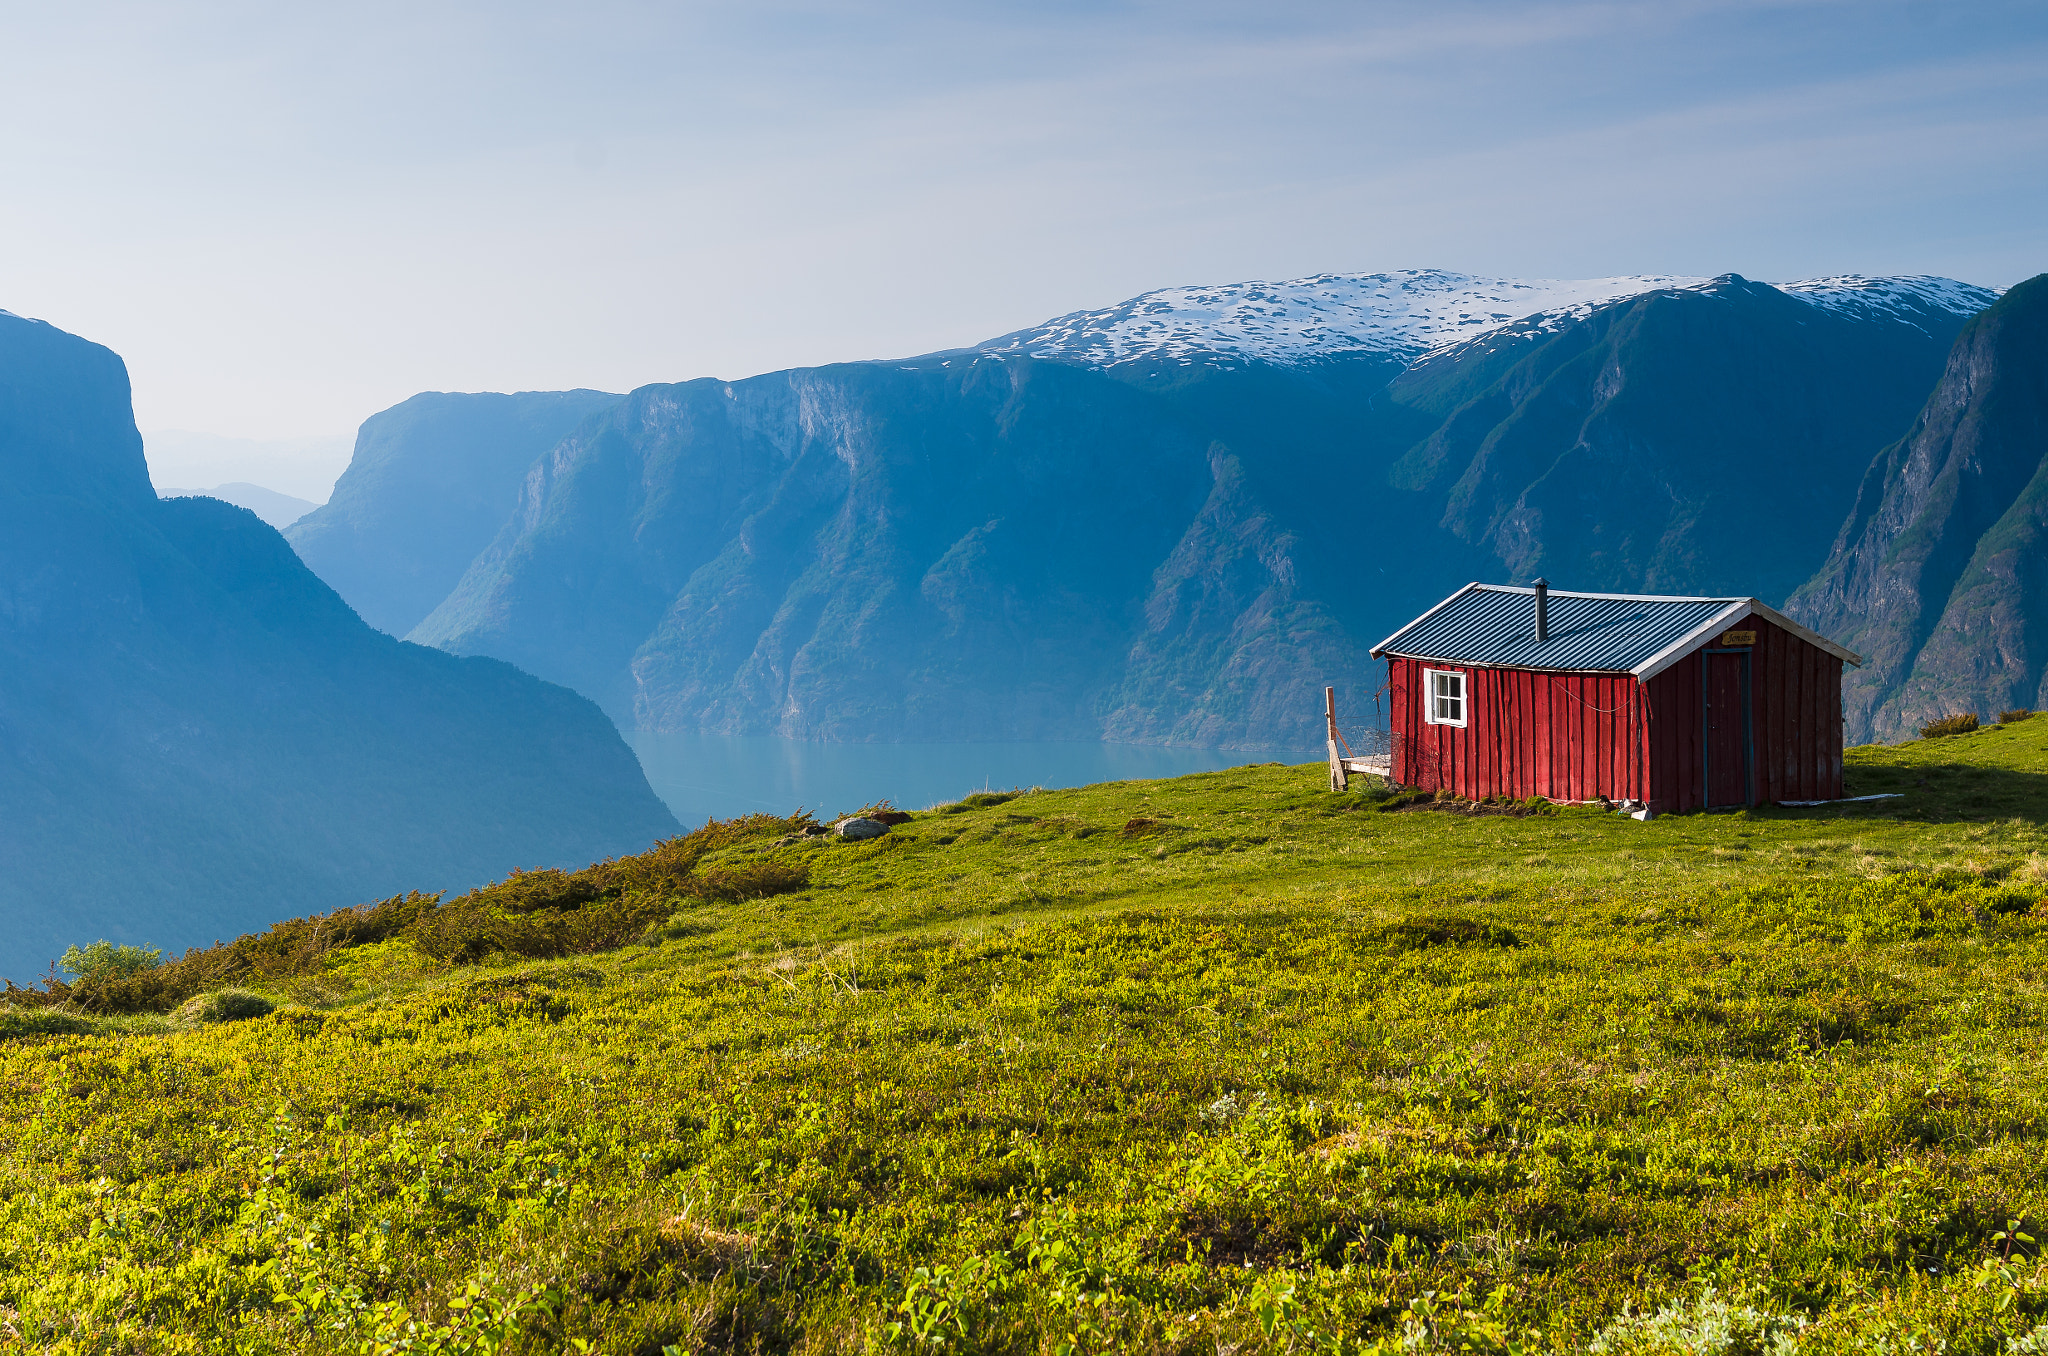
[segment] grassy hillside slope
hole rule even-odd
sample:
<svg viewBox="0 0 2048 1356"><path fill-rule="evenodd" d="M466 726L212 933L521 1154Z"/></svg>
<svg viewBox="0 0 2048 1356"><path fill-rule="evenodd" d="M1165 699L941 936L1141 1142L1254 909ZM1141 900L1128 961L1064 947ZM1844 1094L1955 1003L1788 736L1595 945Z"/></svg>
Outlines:
<svg viewBox="0 0 2048 1356"><path fill-rule="evenodd" d="M1590 809L1489 813L1323 793L1321 768L1272 767L973 800L861 844L804 840L797 821L752 821L576 878L527 876L465 902L394 901L381 941L328 920L239 955L277 958L267 1016L184 1028L154 1013L91 1016L94 998L0 1012L0 1339L14 1349L97 1351L1349 1351L2008 1351L2048 1347L2043 1042L2048 1033L2048 719L1851 755L1851 793L1902 792L1864 805L1636 821ZM549 960L437 961L487 933L512 946L597 945L658 919L648 941Z"/></svg>

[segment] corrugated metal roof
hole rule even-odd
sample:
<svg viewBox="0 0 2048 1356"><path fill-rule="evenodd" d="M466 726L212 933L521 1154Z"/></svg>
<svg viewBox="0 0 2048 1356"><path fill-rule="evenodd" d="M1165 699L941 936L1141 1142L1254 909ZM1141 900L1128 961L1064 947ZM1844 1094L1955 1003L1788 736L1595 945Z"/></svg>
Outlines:
<svg viewBox="0 0 2048 1356"><path fill-rule="evenodd" d="M1533 588L1476 584L1468 586L1375 647L1372 653L1484 666L1561 670L1636 671L1738 605L1755 605L1754 599L1617 595L1549 590L1547 641L1540 645L1535 641Z"/></svg>

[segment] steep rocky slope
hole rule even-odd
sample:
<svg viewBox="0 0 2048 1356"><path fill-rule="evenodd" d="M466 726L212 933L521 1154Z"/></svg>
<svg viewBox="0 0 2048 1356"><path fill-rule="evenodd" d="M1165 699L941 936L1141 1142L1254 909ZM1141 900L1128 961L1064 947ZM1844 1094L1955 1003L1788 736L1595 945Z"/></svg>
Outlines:
<svg viewBox="0 0 2048 1356"><path fill-rule="evenodd" d="M1176 315L1161 302L960 353L644 388L582 426L531 468L516 513L412 638L462 653L495 655L593 696L624 727L768 733L835 740L1123 739L1277 749L1315 746L1322 684L1335 684L1354 723L1372 720L1372 671L1364 646L1466 580L1544 573L1568 586L1787 594L1823 561L1870 448L1905 426L1966 314L1993 294L1931 280L1841 280L1781 289L1735 278L1631 281L1620 299L1580 298L1452 345L1477 284L1426 277L1407 287L1397 336L1275 313L1296 301L1201 298L1203 315ZM1308 336L1305 350L1266 352L1285 322Z"/></svg>
<svg viewBox="0 0 2048 1356"><path fill-rule="evenodd" d="M654 729L703 728L846 740L1147 738L1287 740L1322 677L1363 671L1338 629L1301 617L1284 536L1244 497L1238 460L1161 398L1069 365L968 355L903 364L852 364L752 378L645 388L561 445L533 469L518 513L414 638L459 652L496 654L594 695L621 722ZM1209 711L1219 678L1249 645L1254 669L1284 654L1290 667ZM1192 642L1206 656L1192 665L1157 660Z"/></svg>
<svg viewBox="0 0 2048 1356"><path fill-rule="evenodd" d="M523 478L537 457L560 441L586 416L617 401L619 396L588 390L503 394L423 393L372 417L360 429L351 461L327 502L290 525L285 534L302 559L370 624L393 635L404 635L440 602L513 510Z"/></svg>
<svg viewBox="0 0 2048 1356"><path fill-rule="evenodd" d="M1845 678L1845 704L1850 738L1895 738L1942 713L2048 706L2048 427L2048 274L2013 288L1963 329L1947 359L1946 367L1909 432L1871 462L1828 562L1791 603L1794 614L1863 653L1867 662Z"/></svg>
<svg viewBox="0 0 2048 1356"><path fill-rule="evenodd" d="M1906 427L1967 314L1993 299L1988 292L1919 296L1896 294L1885 308L1817 305L1804 295L1730 275L1703 285L1661 289L1598 307L1562 326L1544 314L1425 357L1389 384L1370 417L1385 447L1407 445L1388 471L1387 517L1395 523L1427 524L1427 534L1407 537L1416 551L1463 549L1475 576L1523 579L1540 574L1583 588L1654 592L1744 593L1776 600L1794 591L1823 563L1870 453Z"/></svg>
<svg viewBox="0 0 2048 1356"><path fill-rule="evenodd" d="M458 659L368 629L253 513L213 499L156 499L131 417L126 369L112 352L43 324L0 313L0 938L0 974L23 977L69 944L101 937L176 947L211 941L286 916L358 903L403 889L472 885L518 866L567 865L643 846L675 827L615 732L588 701L494 660Z"/></svg>
<svg viewBox="0 0 2048 1356"><path fill-rule="evenodd" d="M855 739L1110 737L1279 747L1314 739L1314 687L1366 675L1361 645L1464 579L1546 571L1577 586L1787 592L1822 560L1868 447L1905 423L1962 317L1991 294L1933 280L1837 280L1778 289L1739 280L1633 280L1620 300L1582 299L1516 322L1488 313L1484 338L1444 347L1474 305L1472 283L1413 282L1393 339L1364 324L1297 323L1306 351L1265 353L1299 318L1274 314L1289 298L1196 298L1208 310L1190 319L1163 301L995 341L1001 358L963 354L644 389L558 447L532 469L519 510L414 638L465 653L497 654L593 695L623 724Z"/></svg>

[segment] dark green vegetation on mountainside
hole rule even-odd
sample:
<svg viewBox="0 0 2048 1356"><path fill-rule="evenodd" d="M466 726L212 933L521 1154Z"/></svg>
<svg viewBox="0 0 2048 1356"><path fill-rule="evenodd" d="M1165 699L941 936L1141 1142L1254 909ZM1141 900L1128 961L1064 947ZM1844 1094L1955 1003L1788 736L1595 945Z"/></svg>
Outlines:
<svg viewBox="0 0 2048 1356"><path fill-rule="evenodd" d="M584 418L621 398L595 390L504 394L423 393L372 417L360 429L352 459L327 503L292 524L284 533L302 559L371 625L390 634L404 636L443 599L516 506L519 490L535 459L561 441Z"/></svg>
<svg viewBox="0 0 2048 1356"><path fill-rule="evenodd" d="M0 974L26 978L81 933L178 945L202 942L316 908L347 906L408 886L468 886L519 866L561 865L641 847L675 827L614 730L587 700L492 660L460 659L369 630L253 513L210 498L158 500L150 488L122 361L108 350L43 324L0 315L0 864Z"/></svg>
<svg viewBox="0 0 2048 1356"><path fill-rule="evenodd" d="M1845 702L1851 734L1893 737L1950 712L1989 713L2048 700L2048 274L2019 285L1969 323L1954 345L1946 370L1909 433L1872 461L1827 566L1791 605L1795 615L1866 655L1866 665L1845 675Z"/></svg>
<svg viewBox="0 0 2048 1356"><path fill-rule="evenodd" d="M1706 288L1657 292L1599 307L1582 321L1551 332L1519 324L1426 360L1398 377L1375 407L1376 429L1403 451L1391 469L1390 520L1427 523L1469 549L1464 562L1476 578L1522 581L1544 574L1561 587L1629 592L1755 596L1776 604L1821 567L1872 451L1904 429L1935 378L1962 317L1930 307L1879 324L1826 311L1767 285L1729 276ZM1428 550L1427 536L1408 537L1412 549Z"/></svg>
<svg viewBox="0 0 2048 1356"><path fill-rule="evenodd" d="M1320 768L1253 767L1177 780L970 798L859 845L789 834L793 821L738 821L588 873L518 877L464 900L393 900L346 937L312 923L251 940L216 976L255 995L160 1015L95 1016L74 1003L0 1011L0 1321L18 1346L73 1351L791 1351L1134 1352L2035 1350L2047 1336L2047 1003L2048 719L2006 727L1849 756L1851 792L1903 791L1895 801L1639 822L1598 811L1327 795ZM449 963L449 939L509 926L511 938L631 911L658 920L644 942L557 959Z"/></svg>
<svg viewBox="0 0 2048 1356"><path fill-rule="evenodd" d="M1965 317L1928 303L1850 316L1732 276L1705 287L1658 292L1486 336L1409 369L1381 354L1286 366L1228 358L1126 364L1100 372L1059 361L966 352L644 388L586 422L530 470L517 510L412 638L460 653L498 656L593 697L623 726L851 740L1111 739L1240 747L1297 747L1319 740L1320 686L1335 683L1343 708L1370 718L1367 646L1464 582L1548 574L1559 587L1785 596L1822 565L1872 451L1907 426Z"/></svg>

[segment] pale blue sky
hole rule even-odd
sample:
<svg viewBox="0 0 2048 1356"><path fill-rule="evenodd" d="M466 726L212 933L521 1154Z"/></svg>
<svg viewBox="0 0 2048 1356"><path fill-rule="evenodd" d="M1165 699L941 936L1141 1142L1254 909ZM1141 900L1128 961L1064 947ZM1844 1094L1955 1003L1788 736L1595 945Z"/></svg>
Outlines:
<svg viewBox="0 0 2048 1356"><path fill-rule="evenodd" d="M1203 3L585 4L22 4L0 1L0 307L44 318L122 351L134 374L141 424L258 438L337 433L417 390L631 385L954 346L1162 285L1413 267L1549 277L1737 272L1774 281L1839 272L1932 272L2002 286L2048 267L2048 3L1842 2Z"/></svg>

